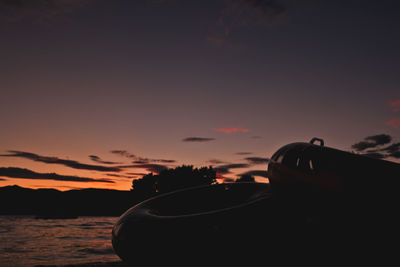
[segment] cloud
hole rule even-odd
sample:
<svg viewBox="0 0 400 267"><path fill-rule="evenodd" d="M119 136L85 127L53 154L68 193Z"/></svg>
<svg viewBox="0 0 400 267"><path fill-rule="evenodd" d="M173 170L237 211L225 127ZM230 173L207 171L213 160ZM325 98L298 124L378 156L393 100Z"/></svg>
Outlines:
<svg viewBox="0 0 400 267"><path fill-rule="evenodd" d="M228 164L215 167L214 170L216 170L219 175L222 175L230 173L230 169L242 168L246 168L250 167L250 165L245 163L238 163L234 164Z"/></svg>
<svg viewBox="0 0 400 267"><path fill-rule="evenodd" d="M385 124L394 128L399 128L400 126L400 117L395 117L397 118L393 118L385 122ZM400 99L396 99L396 100L391 101L390 100L389 105L393 112L399 112L400 110Z"/></svg>
<svg viewBox="0 0 400 267"><path fill-rule="evenodd" d="M250 155L254 153L251 152L239 152L235 153L235 155Z"/></svg>
<svg viewBox="0 0 400 267"><path fill-rule="evenodd" d="M33 21L48 21L57 16L72 13L77 10L81 9L87 6L91 2L95 2L92 0L0 0L0 17L9 21L20 21L26 19Z"/></svg>
<svg viewBox="0 0 400 267"><path fill-rule="evenodd" d="M258 176L266 178L268 178L267 175L267 171L259 170L253 170L246 172L240 175L245 175Z"/></svg>
<svg viewBox="0 0 400 267"><path fill-rule="evenodd" d="M166 159L150 159L150 162L154 162L167 163L174 163L178 162L176 160Z"/></svg>
<svg viewBox="0 0 400 267"><path fill-rule="evenodd" d="M143 176L147 174L145 173L140 173L130 172L126 174L130 175L139 176Z"/></svg>
<svg viewBox="0 0 400 267"><path fill-rule="evenodd" d="M237 127L232 127L234 128L220 128L216 129L216 131L221 132L228 134L239 132L245 133L249 132L249 129Z"/></svg>
<svg viewBox="0 0 400 267"><path fill-rule="evenodd" d="M353 145L352 148L366 156L379 159L394 158L400 158L400 143L394 143L387 145L388 143L392 142L392 137L385 134L371 136L364 138L364 141L359 142ZM369 148L373 148L374 149L365 150ZM386 145L388 146L381 147L382 145Z"/></svg>
<svg viewBox="0 0 400 267"><path fill-rule="evenodd" d="M388 121L387 120L385 124L390 126L394 128L399 128L400 126L400 118L394 118L392 119Z"/></svg>
<svg viewBox="0 0 400 267"><path fill-rule="evenodd" d="M139 167L144 168L148 171L154 173L159 173L164 170L168 169L168 167L163 165L157 164L143 164Z"/></svg>
<svg viewBox="0 0 400 267"><path fill-rule="evenodd" d="M209 159L211 160L207 160L206 163L217 164L221 164L225 163L225 162L218 159Z"/></svg>
<svg viewBox="0 0 400 267"><path fill-rule="evenodd" d="M378 150L379 151L385 153L385 158L387 157L391 157L399 159L400 157L400 143L394 143L388 146Z"/></svg>
<svg viewBox="0 0 400 267"><path fill-rule="evenodd" d="M164 170L168 169L168 167L164 165L158 164L143 163L141 164L128 165L118 166L118 167L122 169L136 168L145 169L149 172L154 173L159 173Z"/></svg>
<svg viewBox="0 0 400 267"><path fill-rule="evenodd" d="M390 153L395 153L399 151L400 151L400 143L396 143L392 144L379 150L380 151L384 151Z"/></svg>
<svg viewBox="0 0 400 267"><path fill-rule="evenodd" d="M137 157L137 159L131 163L139 163L137 164L144 163L149 163L153 162L164 163L176 163L176 160L166 159L151 159L147 158Z"/></svg>
<svg viewBox="0 0 400 267"><path fill-rule="evenodd" d="M3 176L12 178L29 179L52 180L61 181L84 182L97 182L110 183L114 183L113 181L106 179L98 179L83 177L73 176L61 175L54 173L38 173L28 169L23 168L11 167L0 167L0 176Z"/></svg>
<svg viewBox="0 0 400 267"><path fill-rule="evenodd" d="M136 178L136 176L128 175L112 174L106 174L107 176L119 178L128 178L126 179Z"/></svg>
<svg viewBox="0 0 400 267"><path fill-rule="evenodd" d="M373 148L377 146L373 143L364 141L361 141L357 143L352 145L351 147L357 151L361 151L365 150L369 148Z"/></svg>
<svg viewBox="0 0 400 267"><path fill-rule="evenodd" d="M258 157L248 157L244 159L250 162L248 163L255 164L267 164L269 160L268 158Z"/></svg>
<svg viewBox="0 0 400 267"><path fill-rule="evenodd" d="M129 159L134 160L133 163L141 164L154 162L157 163L176 163L176 160L168 159L153 159L141 157L135 155L125 150L112 150L111 153L116 154Z"/></svg>
<svg viewBox="0 0 400 267"><path fill-rule="evenodd" d="M392 141L392 137L390 135L384 134L380 134L378 135L370 136L365 138L365 140L372 141L376 144L378 145L382 145L390 143Z"/></svg>
<svg viewBox="0 0 400 267"><path fill-rule="evenodd" d="M396 99L398 100L394 100L389 102L389 106L391 107L393 112L399 112L400 110L400 99Z"/></svg>
<svg viewBox="0 0 400 267"><path fill-rule="evenodd" d="M390 136L386 134L378 134L380 135L369 136L365 138L364 139L364 140L352 145L351 147L357 151L360 152L365 150L369 148L373 148L386 144L390 143L392 139L391 136Z"/></svg>
<svg viewBox="0 0 400 267"><path fill-rule="evenodd" d="M139 164L155 162L162 163L176 163L176 160L164 159L152 159L146 158L138 157L131 163L135 163Z"/></svg>
<svg viewBox="0 0 400 267"><path fill-rule="evenodd" d="M121 162L117 162L105 161L103 160L99 157L95 155L89 155L89 158L93 161L98 163L107 164L121 164Z"/></svg>
<svg viewBox="0 0 400 267"><path fill-rule="evenodd" d="M17 157L24 158L35 161L50 164L58 164L66 166L71 168L78 169L91 170L105 172L118 172L121 170L117 167L113 167L97 165L85 164L72 160L69 160L61 159L57 157L53 157L43 156L36 154L27 152L17 151L9 150L11 151L7 151L12 154L6 154L0 155L2 157Z"/></svg>
<svg viewBox="0 0 400 267"><path fill-rule="evenodd" d="M137 157L133 154L132 154L125 150L111 150L113 151L109 151L113 154L114 154L124 157L132 159L132 158L136 158Z"/></svg>
<svg viewBox="0 0 400 267"><path fill-rule="evenodd" d="M214 141L215 139L216 138L212 138L196 137L188 137L181 140L184 142L205 142Z"/></svg>
<svg viewBox="0 0 400 267"><path fill-rule="evenodd" d="M0 178L0 181L6 181L7 179Z"/></svg>

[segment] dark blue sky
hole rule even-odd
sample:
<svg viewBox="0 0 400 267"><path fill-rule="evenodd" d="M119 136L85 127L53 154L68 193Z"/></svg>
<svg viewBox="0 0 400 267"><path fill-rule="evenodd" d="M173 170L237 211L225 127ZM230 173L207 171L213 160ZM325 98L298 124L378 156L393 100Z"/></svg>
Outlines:
<svg viewBox="0 0 400 267"><path fill-rule="evenodd" d="M296 0L216 0L212 1L166 0L111 1L103 0L64 0L10 1L0 0L0 66L1 76L0 119L3 127L0 133L0 149L5 153L10 149L90 163L89 155L96 155L107 160L119 161L111 150L125 150L140 157L175 160L175 164L209 165L211 160L223 161L225 165L249 163L239 152L251 152L253 157L268 158L281 145L296 141L307 141L315 136L324 138L327 145L347 150L364 137L383 133L391 135L394 143L400 139L400 86L400 29L400 2L385 0L380 1L356 0L338 1ZM51 165L17 157L2 158L2 167L23 167L39 172L57 172L67 175L105 178L97 173ZM5 176L2 184L24 183L29 186L57 186L46 181L15 180ZM232 168L225 177L235 178L238 174L251 170L266 170L266 165L250 165L245 168ZM203 142L181 142L188 137L210 138ZM115 188L128 188L130 181L116 182ZM146 172L146 168L137 168L136 173ZM64 186L83 186L76 183Z"/></svg>

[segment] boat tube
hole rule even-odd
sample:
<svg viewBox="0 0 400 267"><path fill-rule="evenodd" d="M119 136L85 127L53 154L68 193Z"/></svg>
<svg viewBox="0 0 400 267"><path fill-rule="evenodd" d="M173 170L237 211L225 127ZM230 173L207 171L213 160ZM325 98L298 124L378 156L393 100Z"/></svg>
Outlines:
<svg viewBox="0 0 400 267"><path fill-rule="evenodd" d="M261 259L256 257L268 252L268 257L276 256L281 259L294 255L325 255L325 259L337 257L340 251L350 250L355 246L371 252L375 245L387 242L392 235L393 242L397 240L398 217L400 170L400 164L372 158L327 147L322 139L315 138L309 143L293 143L282 147L271 157L267 173L270 183L233 183L194 187L163 194L144 201L126 211L119 219L112 230L112 242L114 250L124 261L130 263L155 261L155 255L164 262L173 263L183 255L192 259L219 259L221 263L240 255L247 259Z"/></svg>
<svg viewBox="0 0 400 267"><path fill-rule="evenodd" d="M264 232L268 219L266 208L271 197L269 185L265 183L229 183L195 187L163 194L144 201L126 211L119 219L112 230L112 243L115 252L126 262L134 262L139 259L148 258L151 253L161 254L165 257L176 258L181 254L190 255L194 257L204 257L204 248L217 251L227 250L230 245L235 246L239 240L254 238L256 228L260 235L261 224Z"/></svg>

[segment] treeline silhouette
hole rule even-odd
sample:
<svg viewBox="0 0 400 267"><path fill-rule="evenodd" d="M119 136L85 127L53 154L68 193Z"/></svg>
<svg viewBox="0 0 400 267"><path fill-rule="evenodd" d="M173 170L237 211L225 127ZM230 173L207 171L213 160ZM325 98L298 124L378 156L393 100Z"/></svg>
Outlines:
<svg viewBox="0 0 400 267"><path fill-rule="evenodd" d="M144 176L140 179L136 179L132 181L132 192L138 197L142 199L148 198L160 194L189 187L204 185L208 185L216 183L216 171L211 167L193 168L193 166L187 166L183 165L174 169L167 169L160 172L159 174L155 175L151 173Z"/></svg>
<svg viewBox="0 0 400 267"><path fill-rule="evenodd" d="M132 206L148 198L161 194L193 186L210 185L217 182L216 175L216 171L211 167L194 168L193 166L187 166L183 165L172 169L166 169L157 174L150 173L132 181L132 189L128 191L101 189L88 189L61 191L54 189L30 189L17 186L8 186L0 188L0 215L33 215L39 218L73 218L79 216L119 216ZM245 182L254 181L254 178L248 175L244 175L236 182Z"/></svg>

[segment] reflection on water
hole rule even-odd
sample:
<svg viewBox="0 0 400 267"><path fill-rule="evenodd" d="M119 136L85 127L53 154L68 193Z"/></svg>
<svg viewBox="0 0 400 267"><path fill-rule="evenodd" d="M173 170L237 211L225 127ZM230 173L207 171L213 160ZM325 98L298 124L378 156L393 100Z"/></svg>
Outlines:
<svg viewBox="0 0 400 267"><path fill-rule="evenodd" d="M82 217L75 219L69 219L41 220L26 216L0 216L0 266L30 266L42 264L69 264L89 262L116 261L120 259L114 254L111 243L111 233L112 227L118 218L114 217Z"/></svg>

